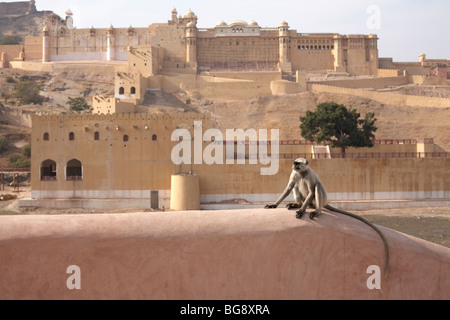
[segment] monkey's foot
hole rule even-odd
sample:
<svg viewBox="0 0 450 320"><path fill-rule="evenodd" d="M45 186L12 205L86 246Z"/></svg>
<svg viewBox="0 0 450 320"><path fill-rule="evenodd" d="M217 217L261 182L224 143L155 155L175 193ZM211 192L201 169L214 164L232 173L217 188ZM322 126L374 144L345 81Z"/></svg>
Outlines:
<svg viewBox="0 0 450 320"><path fill-rule="evenodd" d="M310 215L310 219L313 220L320 215L320 212L316 211L312 212Z"/></svg>
<svg viewBox="0 0 450 320"><path fill-rule="evenodd" d="M296 216L297 219L302 219L302 218L305 213L306 212L302 210L298 210L300 211L297 211Z"/></svg>
<svg viewBox="0 0 450 320"><path fill-rule="evenodd" d="M301 208L301 205L297 203L291 203L286 206L286 207L288 210L292 210Z"/></svg>
<svg viewBox="0 0 450 320"><path fill-rule="evenodd" d="M266 204L265 209L275 209L278 207L275 205L267 205Z"/></svg>

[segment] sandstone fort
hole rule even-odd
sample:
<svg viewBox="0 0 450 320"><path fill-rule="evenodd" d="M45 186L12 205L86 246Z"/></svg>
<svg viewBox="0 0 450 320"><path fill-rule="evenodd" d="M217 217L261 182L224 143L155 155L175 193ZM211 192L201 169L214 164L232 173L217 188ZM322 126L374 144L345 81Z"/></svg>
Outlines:
<svg viewBox="0 0 450 320"><path fill-rule="evenodd" d="M334 200L360 200L448 198L449 182L441 177L449 173L447 153L430 139L419 137L395 141L378 141L375 148L363 150L358 159L337 159L338 152L326 146L318 146L304 141L285 138L287 132L281 132L280 151L280 173L270 179L259 174L261 167L248 164L221 167L219 173L216 167L205 165L175 166L169 158L176 142L170 140L172 132L180 127L194 131L194 121L201 121L206 129L216 127L218 120L209 113L154 114L146 103L150 95L156 92L170 93L183 92L188 96L216 100L242 100L263 97L300 94L304 92L346 94L386 104L435 108L447 108L450 104L450 99L409 95L386 92L385 88L411 84L422 85L448 86L449 60L429 60L424 53L416 62L396 62L392 59L379 57L377 34L345 35L334 33L304 33L291 29L288 22L281 21L279 25L268 28L261 27L257 21L220 21L214 26L202 29L197 25L200 18L190 9L181 15L173 8L166 23L153 23L146 27L116 28L112 25L101 28L74 29L72 12L68 10L64 19L48 11L39 28L40 36L26 36L22 45L0 46L1 66L34 71L105 73L115 76L114 94L109 96L97 95L92 100L92 115L36 115L25 120L33 124L32 191L32 205L73 206L73 201L55 203L53 199L88 201L93 207L115 207L123 199L133 199L136 206L146 205L151 191L157 191L160 205L169 208L173 190L171 176L179 174L196 175L177 186L197 199L193 207L240 198L253 202L270 201L283 187L292 160L301 155L312 159L312 166L323 172L351 170L345 177L326 175L325 182ZM0 3L0 16L24 16L36 13L36 2ZM405 167L405 160L412 175L405 180L400 169ZM378 179L388 169L391 180ZM214 183L217 174L221 174L221 184ZM367 176L367 166L373 167L372 175ZM425 167L434 169L422 175ZM245 173L247 179L236 182ZM343 190L342 179L348 179ZM78 206L89 206L81 201Z"/></svg>

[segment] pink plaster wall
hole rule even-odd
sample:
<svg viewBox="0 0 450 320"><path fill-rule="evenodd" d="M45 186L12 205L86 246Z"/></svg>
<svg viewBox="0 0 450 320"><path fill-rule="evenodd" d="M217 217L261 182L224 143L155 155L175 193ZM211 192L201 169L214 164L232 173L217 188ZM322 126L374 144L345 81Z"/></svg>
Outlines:
<svg viewBox="0 0 450 320"><path fill-rule="evenodd" d="M369 290L367 268L372 265L384 266L384 251L382 242L374 231L357 220L335 214L324 214L316 221L294 219L295 213L282 209L271 211L259 209L240 211L143 213L107 215L18 216L0 217L0 299L182 299L256 300L279 299L286 300L309 299L450 299L450 249L429 243L382 227L391 247L391 271L388 278L381 277L381 290ZM71 274L66 273L70 265L80 266L81 290L69 290L66 283Z"/></svg>

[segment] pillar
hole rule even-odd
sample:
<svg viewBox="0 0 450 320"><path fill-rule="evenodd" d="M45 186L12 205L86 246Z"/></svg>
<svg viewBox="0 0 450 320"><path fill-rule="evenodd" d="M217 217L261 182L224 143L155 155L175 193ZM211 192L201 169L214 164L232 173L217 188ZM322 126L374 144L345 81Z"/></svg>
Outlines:
<svg viewBox="0 0 450 320"><path fill-rule="evenodd" d="M179 211L196 210L200 210L200 186L199 182L200 180L198 175L192 175L173 175L171 179L171 195L170 206L172 210Z"/></svg>
<svg viewBox="0 0 450 320"><path fill-rule="evenodd" d="M290 62L289 61L288 57L289 49L289 36L288 31L289 27L287 23L283 21L280 25L279 28L279 38L280 42L279 47L280 63Z"/></svg>
<svg viewBox="0 0 450 320"><path fill-rule="evenodd" d="M42 62L50 62L50 32L48 27L46 25L43 30L43 49Z"/></svg>
<svg viewBox="0 0 450 320"><path fill-rule="evenodd" d="M2 52L0 56L0 69L5 68L9 67L8 66L8 63L6 53L4 52Z"/></svg>
<svg viewBox="0 0 450 320"><path fill-rule="evenodd" d="M292 72L292 65L290 61L289 60L289 26L287 22L283 21L280 25L278 29L279 31L279 68L281 72L285 72L290 73Z"/></svg>
<svg viewBox="0 0 450 320"><path fill-rule="evenodd" d="M347 64L345 60L343 45L343 39L339 36L335 36L334 39L334 67L336 72L346 72L347 68Z"/></svg>
<svg viewBox="0 0 450 320"><path fill-rule="evenodd" d="M107 61L111 61L115 60L115 53L114 34L114 30L112 25L110 25L110 26L107 33Z"/></svg>
<svg viewBox="0 0 450 320"><path fill-rule="evenodd" d="M197 61L197 46L196 42L197 38L197 28L195 23L190 21L187 25L186 30L186 63L194 63L194 65Z"/></svg>

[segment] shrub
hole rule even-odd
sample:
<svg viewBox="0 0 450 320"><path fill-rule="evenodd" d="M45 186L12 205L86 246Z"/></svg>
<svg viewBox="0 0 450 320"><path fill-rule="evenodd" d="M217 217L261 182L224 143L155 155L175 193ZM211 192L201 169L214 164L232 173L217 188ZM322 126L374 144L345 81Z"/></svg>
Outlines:
<svg viewBox="0 0 450 320"><path fill-rule="evenodd" d="M39 104L41 105L44 101L44 97L40 95L41 87L40 85L33 82L26 80L28 81L24 81L14 84L15 92L14 96L19 99L21 103L26 104Z"/></svg>
<svg viewBox="0 0 450 320"><path fill-rule="evenodd" d="M9 156L9 167L12 168L27 168L31 166L31 163L29 159L22 155L16 154L12 154L14 155Z"/></svg>
<svg viewBox="0 0 450 320"><path fill-rule="evenodd" d="M31 159L31 144L28 144L28 145L24 147L23 152L23 156L24 156L29 159L30 157Z"/></svg>
<svg viewBox="0 0 450 320"><path fill-rule="evenodd" d="M2 136L0 138L0 153L5 151L6 150L8 145L8 141L6 137Z"/></svg>
<svg viewBox="0 0 450 320"><path fill-rule="evenodd" d="M17 45L21 44L22 40L23 39L19 36L12 35L8 35L0 39L0 45Z"/></svg>
<svg viewBox="0 0 450 320"><path fill-rule="evenodd" d="M75 98L69 97L68 100L67 104L69 105L71 111L74 112L78 112L89 111L91 108L92 107L88 104L86 102L84 98L80 97Z"/></svg>
<svg viewBox="0 0 450 320"><path fill-rule="evenodd" d="M16 81L13 77L9 76L7 77L6 78L6 82L10 84L16 83Z"/></svg>

